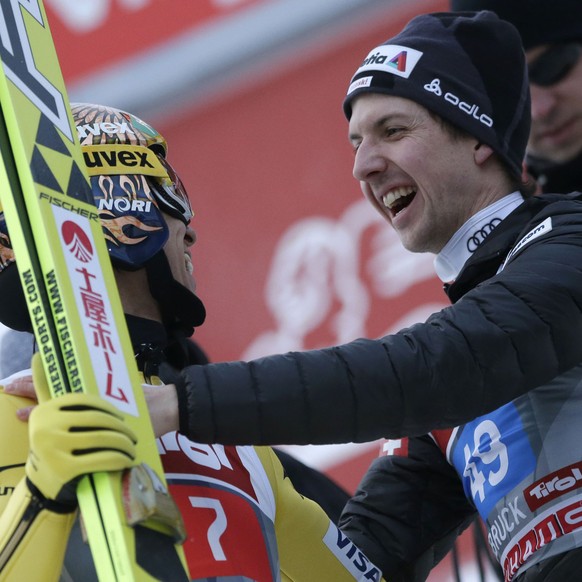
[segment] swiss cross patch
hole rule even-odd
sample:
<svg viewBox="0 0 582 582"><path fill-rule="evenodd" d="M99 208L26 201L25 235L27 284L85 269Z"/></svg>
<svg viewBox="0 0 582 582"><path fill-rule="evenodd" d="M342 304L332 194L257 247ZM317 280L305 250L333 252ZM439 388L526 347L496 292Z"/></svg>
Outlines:
<svg viewBox="0 0 582 582"><path fill-rule="evenodd" d="M408 438L403 438L401 439L385 439L381 442L379 456L397 456L408 457Z"/></svg>

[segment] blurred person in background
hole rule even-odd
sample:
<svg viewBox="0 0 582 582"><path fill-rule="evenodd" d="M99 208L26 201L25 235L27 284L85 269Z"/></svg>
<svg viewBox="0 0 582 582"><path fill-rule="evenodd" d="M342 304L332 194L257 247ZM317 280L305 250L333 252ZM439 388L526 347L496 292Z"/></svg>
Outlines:
<svg viewBox="0 0 582 582"><path fill-rule="evenodd" d="M544 192L561 192L582 191L582 3L578 0L451 0L450 6L453 11L468 11L489 10L495 12L499 17L512 23L519 31L526 54L528 66L532 108L532 126L527 151L526 162L528 169L537 180Z"/></svg>

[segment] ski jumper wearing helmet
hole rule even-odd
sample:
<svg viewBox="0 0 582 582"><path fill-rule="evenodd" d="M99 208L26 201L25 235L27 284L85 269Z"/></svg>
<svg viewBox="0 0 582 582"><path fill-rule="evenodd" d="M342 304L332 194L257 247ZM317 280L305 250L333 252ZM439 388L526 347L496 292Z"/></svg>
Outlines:
<svg viewBox="0 0 582 582"><path fill-rule="evenodd" d="M188 195L181 181L166 159L167 149L166 141L154 128L137 117L121 110L94 104L71 104L71 110L77 129L90 179L95 204L98 208L109 253L114 267L127 270L145 269L148 277L149 290L160 306L165 326L170 332L191 336L194 327L204 322L205 309L198 297L174 279L163 249L168 237L168 229L163 212L188 224L193 215ZM15 260L3 213L0 213L0 295L10 297L10 301L0 301L0 321L8 327L21 331L33 331L16 269L11 268Z"/></svg>
<svg viewBox="0 0 582 582"><path fill-rule="evenodd" d="M194 443L175 431L157 440L169 488L182 513L188 534L184 547L192 579L309 581L314 580L380 580L380 572L336 527L318 505L296 492L271 447L234 447ZM162 303L181 302L180 310L169 304L162 323L128 316L128 323L139 367L147 383L172 382L172 370L188 363L203 363L191 349L185 362L167 349L168 335L177 330L183 334L204 319L204 309L198 297L176 283L168 288L155 288L167 265L163 249L169 233L162 211L188 223L192 213L186 192L165 158L167 147L161 135L133 115L108 107L79 104L72 107L112 263L123 270L148 269L150 292ZM24 544L26 551L16 560L0 563L0 580L23 579L51 579L49 574L62 572L64 545L70 540L64 561L63 580L97 580L88 546L82 540L79 521L72 524L67 515L58 516L45 508L36 519L35 528L43 528L41 539L51 538L51 543ZM10 471L0 471L0 491L8 492L0 498L0 525L19 523L28 499L22 479L29 446L27 425L17 420L13 409L24 404L0 390L0 432L18 446L0 448L0 467L10 466ZM3 224L1 247L0 287L16 269L7 230ZM30 326L25 313L19 315L22 327ZM7 538L0 535L0 557Z"/></svg>

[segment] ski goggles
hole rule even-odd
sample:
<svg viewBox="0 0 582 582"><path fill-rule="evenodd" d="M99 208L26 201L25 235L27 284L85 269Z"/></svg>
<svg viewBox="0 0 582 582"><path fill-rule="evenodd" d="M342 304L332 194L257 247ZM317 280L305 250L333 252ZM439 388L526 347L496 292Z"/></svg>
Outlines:
<svg viewBox="0 0 582 582"><path fill-rule="evenodd" d="M162 210L188 224L194 215L188 195L182 182L173 168L165 158L145 146L110 144L82 146L84 160L90 177L109 175L141 175L153 178L150 182L156 201Z"/></svg>
<svg viewBox="0 0 582 582"><path fill-rule="evenodd" d="M571 71L577 63L582 53L582 43L578 42L556 44L551 46L528 66L529 81L533 84L544 87L548 87L556 84L565 78Z"/></svg>
<svg viewBox="0 0 582 582"><path fill-rule="evenodd" d="M170 215L184 222L187 226L194 215L189 197L181 180L173 168L164 157L158 156L159 161L166 171L167 177L161 180L154 189L157 201L162 209Z"/></svg>

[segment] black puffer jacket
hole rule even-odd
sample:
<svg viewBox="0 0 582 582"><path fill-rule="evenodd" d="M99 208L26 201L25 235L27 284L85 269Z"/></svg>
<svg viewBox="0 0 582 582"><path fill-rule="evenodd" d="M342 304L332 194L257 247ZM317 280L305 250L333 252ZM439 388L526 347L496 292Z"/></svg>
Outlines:
<svg viewBox="0 0 582 582"><path fill-rule="evenodd" d="M504 220L473 255L455 283L447 290L454 304L429 318L426 322L377 340L360 339L338 347L267 357L250 362L222 363L185 368L179 388L181 431L193 440L210 443L239 444L312 444L371 441L377 438L422 435L434 429L459 425L495 409L582 362L582 194L568 196L546 195L529 199ZM512 255L501 272L496 273L513 247ZM534 229L543 223L546 229L539 237ZM543 222L551 216L551 227Z"/></svg>

